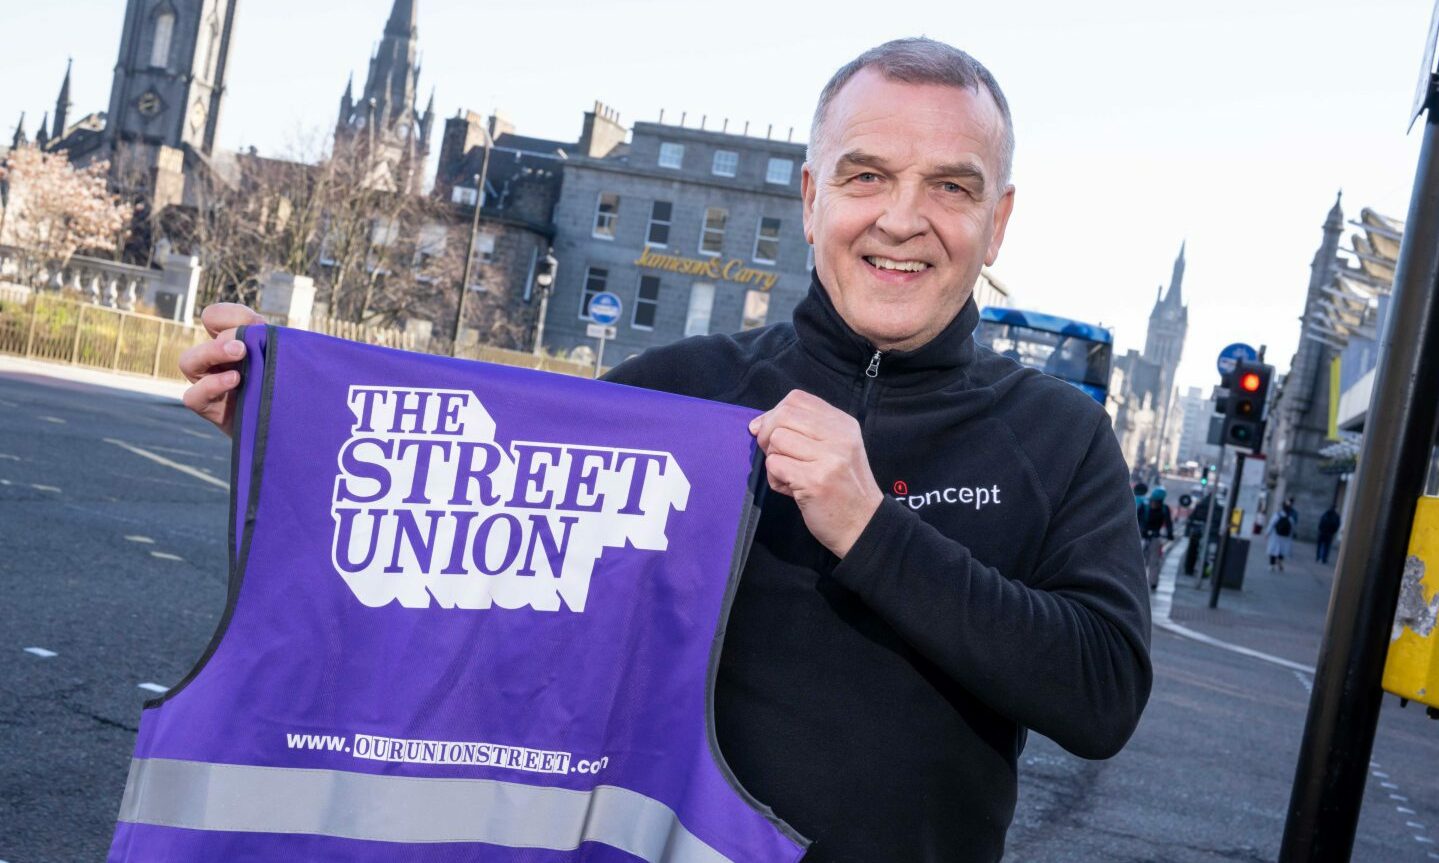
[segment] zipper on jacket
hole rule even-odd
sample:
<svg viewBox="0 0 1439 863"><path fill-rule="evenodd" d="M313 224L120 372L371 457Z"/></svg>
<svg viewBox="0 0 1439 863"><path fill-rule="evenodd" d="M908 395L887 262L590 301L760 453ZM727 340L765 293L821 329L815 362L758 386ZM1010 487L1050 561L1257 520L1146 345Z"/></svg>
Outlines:
<svg viewBox="0 0 1439 863"><path fill-rule="evenodd" d="M859 407L856 413L856 417L863 430L869 407L872 387L878 376L882 352L877 349L870 359L868 364L863 373L864 377Z"/></svg>

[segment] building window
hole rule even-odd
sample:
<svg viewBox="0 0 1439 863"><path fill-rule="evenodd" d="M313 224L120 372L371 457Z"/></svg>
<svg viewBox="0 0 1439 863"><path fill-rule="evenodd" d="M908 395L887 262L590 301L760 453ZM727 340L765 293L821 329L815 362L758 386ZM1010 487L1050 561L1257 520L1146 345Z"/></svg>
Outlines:
<svg viewBox="0 0 1439 863"><path fill-rule="evenodd" d="M435 223L425 223L421 228L417 237L413 262L416 268L422 269L441 256L446 246L448 232L445 225Z"/></svg>
<svg viewBox="0 0 1439 863"><path fill-rule="evenodd" d="M684 332L685 336L705 335L709 333L714 297L714 285L706 283L696 283L691 286L691 290Z"/></svg>
<svg viewBox="0 0 1439 863"><path fill-rule="evenodd" d="M702 233L699 251L703 254L710 255L721 255L727 219L727 210L723 208L707 208Z"/></svg>
<svg viewBox="0 0 1439 863"><path fill-rule="evenodd" d="M464 206L474 206L478 200L477 190L473 188L461 186L455 186L452 190L452 202Z"/></svg>
<svg viewBox="0 0 1439 863"><path fill-rule="evenodd" d="M787 159L777 158L769 158L765 182L782 185L789 185L792 178L793 161Z"/></svg>
<svg viewBox="0 0 1439 863"><path fill-rule="evenodd" d="M608 275L608 270L604 268L589 267L586 274L579 317L585 320L589 320L589 306L595 295L606 290Z"/></svg>
<svg viewBox="0 0 1439 863"><path fill-rule="evenodd" d="M175 18L175 14L167 9L161 12L155 17L150 65L154 68L168 68Z"/></svg>
<svg viewBox="0 0 1439 863"><path fill-rule="evenodd" d="M772 217L762 217L759 223L755 244L753 258L757 262L773 264L777 261L779 252L780 224L780 219Z"/></svg>
<svg viewBox="0 0 1439 863"><path fill-rule="evenodd" d="M598 200L593 232L593 237L613 240L616 236L619 201L619 195L612 193L601 193Z"/></svg>
<svg viewBox="0 0 1439 863"><path fill-rule="evenodd" d="M741 330L749 330L761 327L766 324L770 298L770 293L758 290L748 290L745 296L741 326Z"/></svg>
<svg viewBox="0 0 1439 863"><path fill-rule="evenodd" d="M647 241L648 245L662 248L667 246L671 224L672 210L672 203L668 201L657 201L653 202L647 234Z"/></svg>
<svg viewBox="0 0 1439 863"><path fill-rule="evenodd" d="M657 276L644 275L640 278L632 320L632 327L639 329L650 330L654 328L659 298L660 280Z"/></svg>
<svg viewBox="0 0 1439 863"><path fill-rule="evenodd" d="M737 172L738 158L738 153L733 151L717 150L714 154L712 169L713 175L728 177L735 177Z"/></svg>
<svg viewBox="0 0 1439 863"><path fill-rule="evenodd" d="M678 169L682 167L684 145L676 143L662 142L660 146L658 161L659 167Z"/></svg>
<svg viewBox="0 0 1439 863"><path fill-rule="evenodd" d="M495 236L487 233L479 233L475 235L470 271L470 281L467 287L471 290L482 291L486 289L482 267L494 262Z"/></svg>

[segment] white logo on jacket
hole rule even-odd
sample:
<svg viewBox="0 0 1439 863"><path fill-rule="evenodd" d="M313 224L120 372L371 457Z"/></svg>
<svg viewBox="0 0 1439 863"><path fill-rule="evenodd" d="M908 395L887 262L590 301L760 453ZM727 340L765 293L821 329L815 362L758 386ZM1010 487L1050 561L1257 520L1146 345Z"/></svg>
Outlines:
<svg viewBox="0 0 1439 863"><path fill-rule="evenodd" d="M340 450L331 513L336 523L331 560L359 601L375 608L397 600L403 607L424 608L433 600L446 609L523 608L584 612L593 568L606 547L665 551L669 509L685 510L691 485L671 453L525 441L498 444L495 421L472 391L351 386L347 402L355 418L350 437Z"/></svg>

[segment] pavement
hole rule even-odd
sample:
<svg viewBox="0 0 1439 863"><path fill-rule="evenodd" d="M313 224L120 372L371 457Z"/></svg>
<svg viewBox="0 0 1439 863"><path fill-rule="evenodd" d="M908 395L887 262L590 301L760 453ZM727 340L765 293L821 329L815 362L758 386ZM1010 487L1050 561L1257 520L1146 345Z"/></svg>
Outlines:
<svg viewBox="0 0 1439 863"><path fill-rule="evenodd" d="M99 860L106 855L143 701L182 678L209 640L225 604L228 441L178 404L179 383L164 391L142 378L0 359L0 607L0 863ZM1184 539L1170 549L1153 602L1154 688L1141 724L1123 753L1104 762L1080 759L1034 734L1020 758L1020 791L1005 860L1074 863L1273 861L1277 857L1333 575L1332 567L1313 563L1313 547L1298 543L1284 573L1268 573L1260 545L1252 548L1242 591L1224 590L1218 610L1207 609L1208 591L1179 573ZM1439 861L1439 724L1385 696L1353 861Z"/></svg>

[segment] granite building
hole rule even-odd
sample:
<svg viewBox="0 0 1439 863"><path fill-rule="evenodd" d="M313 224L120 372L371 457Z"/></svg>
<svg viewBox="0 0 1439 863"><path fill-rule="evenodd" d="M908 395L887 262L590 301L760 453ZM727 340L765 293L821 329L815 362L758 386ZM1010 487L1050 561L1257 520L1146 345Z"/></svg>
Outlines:
<svg viewBox="0 0 1439 863"><path fill-rule="evenodd" d="M614 341L606 345L605 365L611 365L633 354L692 335L740 331L787 319L808 288L811 256L802 228L799 183L805 145L729 132L647 122L635 123L628 145L613 113L598 106L586 119L585 137L564 162L562 188L554 214L558 272L545 321L544 348L584 358L597 342L586 335L590 299L603 290L619 295L624 308ZM598 134L606 146L594 146Z"/></svg>

